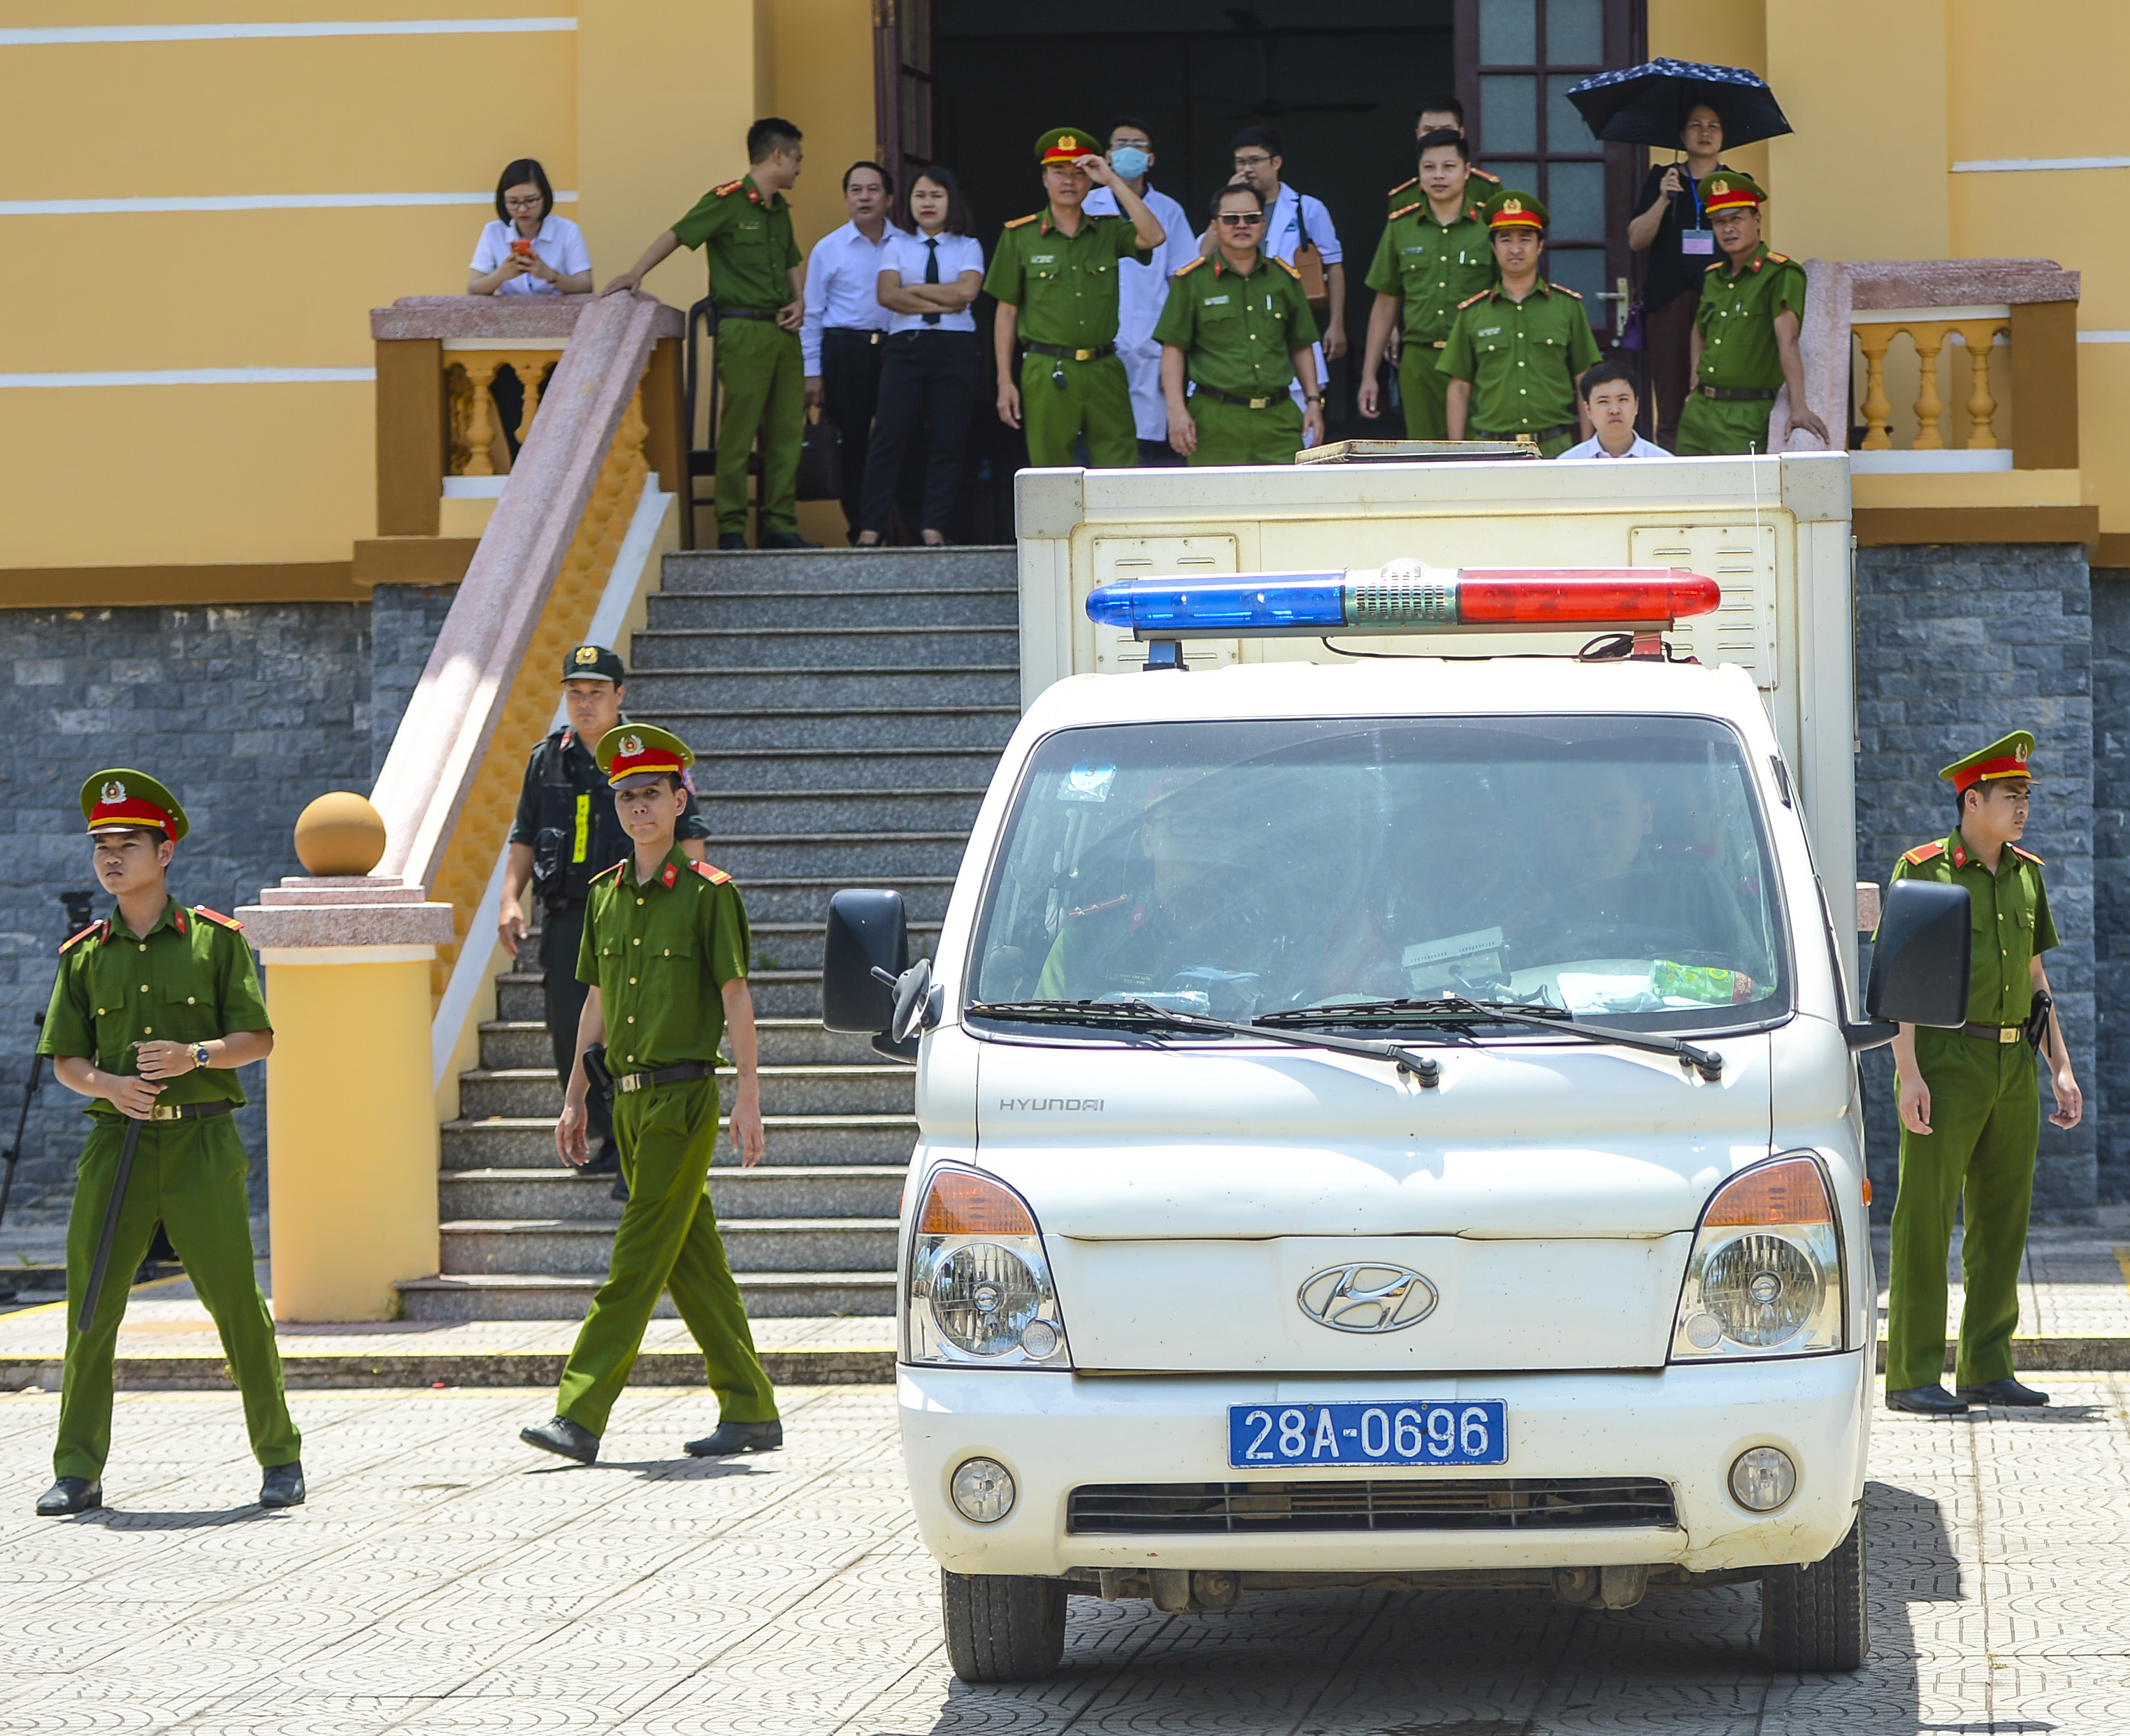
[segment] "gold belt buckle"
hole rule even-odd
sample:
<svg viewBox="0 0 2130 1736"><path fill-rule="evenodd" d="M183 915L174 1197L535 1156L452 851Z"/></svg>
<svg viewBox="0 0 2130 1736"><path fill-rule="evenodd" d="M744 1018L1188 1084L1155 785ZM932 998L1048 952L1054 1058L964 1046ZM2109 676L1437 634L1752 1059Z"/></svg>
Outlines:
<svg viewBox="0 0 2130 1736"><path fill-rule="evenodd" d="M2022 1027L2013 1026L1999 1028L1999 1039L2000 1045L2008 1045L2019 1041L2023 1034Z"/></svg>
<svg viewBox="0 0 2130 1736"><path fill-rule="evenodd" d="M1258 398L1248 400L1248 408L1256 411L1270 406L1275 401L1269 398Z"/></svg>
<svg viewBox="0 0 2130 1736"><path fill-rule="evenodd" d="M147 1119L154 1121L174 1121L181 1118L180 1106L176 1104L165 1104L159 1103L151 1106Z"/></svg>
<svg viewBox="0 0 2130 1736"><path fill-rule="evenodd" d="M1096 351L1091 349L1077 349L1072 351L1072 358L1077 361L1086 361L1096 359Z"/></svg>

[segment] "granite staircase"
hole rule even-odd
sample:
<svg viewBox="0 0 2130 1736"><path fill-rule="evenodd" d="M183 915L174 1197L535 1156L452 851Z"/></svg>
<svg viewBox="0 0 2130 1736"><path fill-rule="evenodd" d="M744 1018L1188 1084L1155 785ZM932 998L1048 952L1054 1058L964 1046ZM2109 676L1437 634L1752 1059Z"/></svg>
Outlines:
<svg viewBox="0 0 2130 1736"><path fill-rule="evenodd" d="M895 886L905 894L915 951L929 952L982 791L1020 712L1015 552L1009 548L674 554L634 641L629 714L676 729L699 753L695 778L713 834L706 854L741 885L751 919L767 1156L744 1171L722 1135L709 1187L727 1250L752 1314L767 1316L891 1315L899 1197L915 1133L913 1071L820 1025L820 963L828 899L843 885ZM580 1318L604 1273L620 1207L605 1184L575 1176L556 1156L552 1129L560 1106L536 969L499 976L498 1020L482 1028L480 1067L461 1075L461 1117L442 1129L442 1276L400 1286L410 1320ZM719 1075L728 1104L733 1075Z"/></svg>

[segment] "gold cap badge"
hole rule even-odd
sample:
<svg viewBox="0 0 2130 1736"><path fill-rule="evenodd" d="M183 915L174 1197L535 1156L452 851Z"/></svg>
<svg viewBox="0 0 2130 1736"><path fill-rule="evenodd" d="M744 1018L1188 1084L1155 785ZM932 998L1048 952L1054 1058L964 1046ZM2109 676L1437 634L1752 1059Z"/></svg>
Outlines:
<svg viewBox="0 0 2130 1736"><path fill-rule="evenodd" d="M122 782L114 780L106 783L103 787L101 795L103 803L107 805L114 805L124 803L127 799L127 789Z"/></svg>
<svg viewBox="0 0 2130 1736"><path fill-rule="evenodd" d="M1721 179L1710 183L1709 191L1712 193L1720 194L1728 193L1731 189L1728 183Z"/></svg>
<svg viewBox="0 0 2130 1736"><path fill-rule="evenodd" d="M631 735L623 737L618 746L618 751L620 756L632 757L640 755L643 751L643 744L639 737Z"/></svg>
<svg viewBox="0 0 2130 1736"><path fill-rule="evenodd" d="M598 647L589 645L579 646L574 655L575 662L580 665L589 665L597 662Z"/></svg>
<svg viewBox="0 0 2130 1736"><path fill-rule="evenodd" d="M1500 208L1503 213L1521 213L1525 208L1520 199L1512 197L1505 200Z"/></svg>

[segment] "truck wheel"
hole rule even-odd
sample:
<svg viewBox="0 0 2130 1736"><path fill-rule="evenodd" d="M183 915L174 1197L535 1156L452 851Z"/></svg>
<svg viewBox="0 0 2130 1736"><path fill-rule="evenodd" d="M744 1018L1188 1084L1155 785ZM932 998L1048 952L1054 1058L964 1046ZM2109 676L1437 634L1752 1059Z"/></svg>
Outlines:
<svg viewBox="0 0 2130 1736"><path fill-rule="evenodd" d="M1055 1581L1022 1576L962 1575L941 1570L942 1605L948 1653L954 1675L967 1683L1038 1681L1055 1671L1063 1653L1067 1597L1063 1584Z"/></svg>
<svg viewBox="0 0 2130 1736"><path fill-rule="evenodd" d="M1772 1667L1784 1672L1849 1672L1861 1667L1870 1644L1865 1546L1860 1513L1848 1534L1831 1554L1815 1564L1771 1568L1762 1576L1760 1645Z"/></svg>

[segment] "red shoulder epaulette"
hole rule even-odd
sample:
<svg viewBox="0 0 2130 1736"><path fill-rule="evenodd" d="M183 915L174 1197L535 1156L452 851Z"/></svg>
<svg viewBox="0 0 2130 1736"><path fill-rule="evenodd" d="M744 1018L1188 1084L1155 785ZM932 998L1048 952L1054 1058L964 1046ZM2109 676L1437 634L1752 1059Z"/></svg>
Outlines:
<svg viewBox="0 0 2130 1736"><path fill-rule="evenodd" d="M1770 251L1766 256L1767 262L1777 264L1789 263L1789 257L1777 252Z"/></svg>
<svg viewBox="0 0 2130 1736"><path fill-rule="evenodd" d="M1416 175L1387 190L1386 198L1394 197L1416 184L1417 179Z"/></svg>
<svg viewBox="0 0 2130 1736"><path fill-rule="evenodd" d="M1206 264L1209 256L1201 255L1177 269L1172 275L1175 278L1181 278Z"/></svg>
<svg viewBox="0 0 2130 1736"><path fill-rule="evenodd" d="M1069 909L1064 913L1065 919L1075 919L1124 904L1127 902L1129 894L1119 894L1112 898L1091 904Z"/></svg>
<svg viewBox="0 0 2130 1736"><path fill-rule="evenodd" d="M725 871L705 861L698 861L692 865L695 873L714 885L730 884L732 877Z"/></svg>
<svg viewBox="0 0 2130 1736"><path fill-rule="evenodd" d="M1387 221L1392 221L1420 208L1424 202L1416 201L1391 211Z"/></svg>
<svg viewBox="0 0 2130 1736"><path fill-rule="evenodd" d="M2015 843L2009 847L2014 853L2037 866L2046 866L2045 861L2036 854Z"/></svg>
<svg viewBox="0 0 2130 1736"><path fill-rule="evenodd" d="M1568 294L1579 302L1583 299L1582 293L1567 286L1556 283L1551 283L1551 289L1559 293Z"/></svg>
<svg viewBox="0 0 2130 1736"><path fill-rule="evenodd" d="M1469 170L1470 175L1499 187L1502 184L1499 177L1473 165Z"/></svg>
<svg viewBox="0 0 2130 1736"><path fill-rule="evenodd" d="M1457 304L1459 311L1487 298L1493 292L1490 289L1482 291Z"/></svg>
<svg viewBox="0 0 2130 1736"><path fill-rule="evenodd" d="M58 950L60 956L64 956L81 942L93 936L101 937L107 929L107 921L100 921L91 923L64 942Z"/></svg>
<svg viewBox="0 0 2130 1736"><path fill-rule="evenodd" d="M743 184L743 176L713 188L713 196L720 198L728 197L740 188Z"/></svg>
<svg viewBox="0 0 2130 1736"><path fill-rule="evenodd" d="M590 877L590 883L594 883L609 875L618 875L619 871L625 865L628 858L623 857L606 868L599 870Z"/></svg>
<svg viewBox="0 0 2130 1736"><path fill-rule="evenodd" d="M1728 263L1727 260L1720 258L1704 269L1704 274L1712 273L1723 267Z"/></svg>
<svg viewBox="0 0 2130 1736"><path fill-rule="evenodd" d="M1038 212L1030 214L1012 220L1009 220L1002 226L1008 230L1015 229L1037 221L1043 213Z"/></svg>
<svg viewBox="0 0 2130 1736"><path fill-rule="evenodd" d="M1275 258L1273 262L1287 270L1292 277L1297 281L1301 280L1301 274L1297 269L1287 260Z"/></svg>
<svg viewBox="0 0 2130 1736"><path fill-rule="evenodd" d="M1903 855L1902 860L1912 866L1920 866L1943 853L1946 847L1942 840L1915 847Z"/></svg>
<svg viewBox="0 0 2130 1736"><path fill-rule="evenodd" d="M217 925L232 931L241 932L246 925L231 917L204 906L193 906L195 913Z"/></svg>

